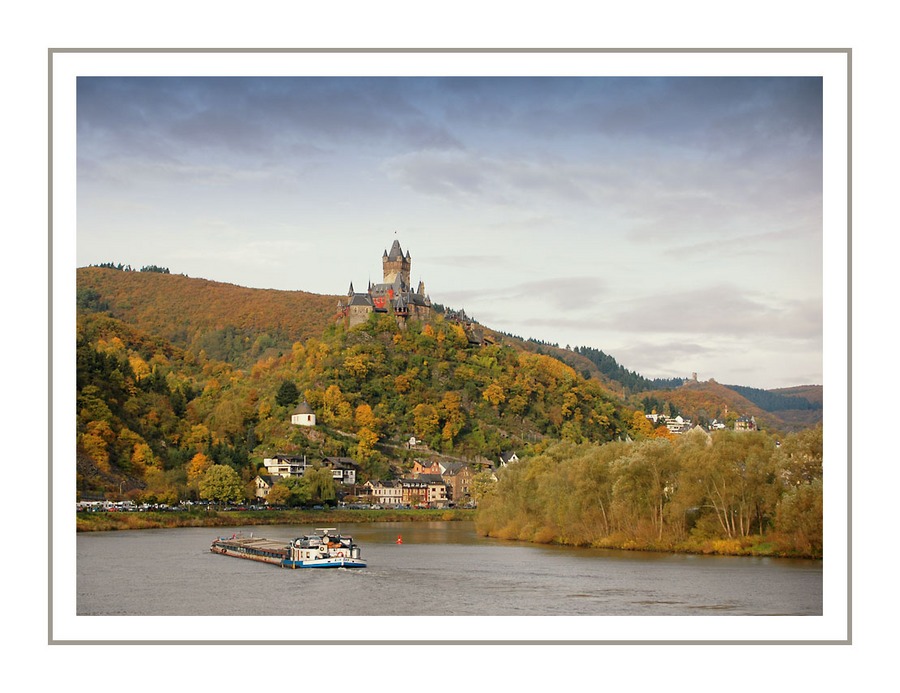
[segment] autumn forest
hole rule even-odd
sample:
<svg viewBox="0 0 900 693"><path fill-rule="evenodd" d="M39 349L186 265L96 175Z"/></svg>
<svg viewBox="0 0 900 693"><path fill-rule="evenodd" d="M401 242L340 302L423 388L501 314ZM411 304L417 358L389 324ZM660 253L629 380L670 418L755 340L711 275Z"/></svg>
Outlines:
<svg viewBox="0 0 900 693"><path fill-rule="evenodd" d="M351 457L359 466L360 481L395 478L408 472L415 458L434 454L477 464L482 471L476 526L483 534L523 540L583 545L822 556L822 388L765 393L710 383L650 381L620 367L611 357L590 348L563 349L492 332L489 342L474 345L461 325L439 310L427 323L412 321L402 329L389 314L376 314L352 330L335 320L336 296L245 288L177 275L151 265L140 271L110 265L78 269L76 354L77 390L76 494L80 499L125 497L144 502L172 503L202 497L201 486L212 468L229 468L250 500L263 459L277 454ZM753 414L762 431L696 430L677 436L644 415L655 411L680 414L699 422ZM289 422L292 410L304 400L317 415L317 427L303 430ZM506 450L515 450L521 461L499 469L496 462ZM411 435L423 443L419 450L404 445Z"/></svg>

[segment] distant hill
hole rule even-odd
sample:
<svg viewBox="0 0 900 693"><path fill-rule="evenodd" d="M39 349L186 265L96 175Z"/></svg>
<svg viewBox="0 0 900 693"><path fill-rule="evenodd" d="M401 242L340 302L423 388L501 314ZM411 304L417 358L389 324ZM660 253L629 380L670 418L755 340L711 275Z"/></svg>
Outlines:
<svg viewBox="0 0 900 693"><path fill-rule="evenodd" d="M820 408L823 403L823 386L819 385L802 385L786 388L782 388L771 390L770 392L790 397L795 397L804 399L812 404L818 404Z"/></svg>
<svg viewBox="0 0 900 693"><path fill-rule="evenodd" d="M671 389L650 391L641 395L646 410L648 403L658 404L657 409L661 410L670 402L681 415L696 422L704 419L724 421L730 416L754 416L760 427L788 432L808 428L822 421L821 386L807 386L769 391L740 386L722 385L713 380L705 381L686 380L681 386Z"/></svg>
<svg viewBox="0 0 900 693"><path fill-rule="evenodd" d="M735 385L726 385L731 389L737 392L760 407L769 412L774 412L798 410L822 410L821 386L817 392L813 386L800 387L777 390L765 390Z"/></svg>

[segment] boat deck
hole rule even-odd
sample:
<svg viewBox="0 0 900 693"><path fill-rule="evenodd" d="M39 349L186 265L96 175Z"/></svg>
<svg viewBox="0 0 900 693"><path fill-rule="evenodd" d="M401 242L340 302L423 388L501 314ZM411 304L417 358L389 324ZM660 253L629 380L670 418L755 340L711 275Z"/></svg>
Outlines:
<svg viewBox="0 0 900 693"><path fill-rule="evenodd" d="M234 539L226 538L222 538L217 541L222 545L230 549L245 548L249 548L258 551L266 551L274 553L281 553L286 554L288 542L285 540L271 540L263 538L243 537L239 537Z"/></svg>

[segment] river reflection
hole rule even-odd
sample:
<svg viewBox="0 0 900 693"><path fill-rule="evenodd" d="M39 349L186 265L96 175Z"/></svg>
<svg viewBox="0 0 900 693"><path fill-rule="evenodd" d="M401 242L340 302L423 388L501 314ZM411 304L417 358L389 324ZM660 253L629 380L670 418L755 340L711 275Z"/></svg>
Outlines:
<svg viewBox="0 0 900 693"><path fill-rule="evenodd" d="M477 537L470 522L341 524L340 531L352 535L362 547L368 568L352 570L293 570L212 554L208 548L214 537L240 531L273 539L288 538L309 532L312 527L195 528L88 533L77 535L77 615L172 615L176 616L249 615L488 615L822 615L822 562L805 560L698 556L540 546Z"/></svg>

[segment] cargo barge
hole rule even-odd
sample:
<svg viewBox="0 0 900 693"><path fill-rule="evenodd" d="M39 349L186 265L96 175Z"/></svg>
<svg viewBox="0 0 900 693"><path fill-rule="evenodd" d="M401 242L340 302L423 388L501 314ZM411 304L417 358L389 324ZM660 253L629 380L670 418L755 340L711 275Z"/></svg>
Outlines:
<svg viewBox="0 0 900 693"><path fill-rule="evenodd" d="M289 541L239 536L234 535L230 538L220 537L213 541L210 549L213 553L263 562L287 568L366 568L366 562L362 560L360 547L352 541L352 537L339 534L335 528L318 528L316 533L302 536Z"/></svg>

